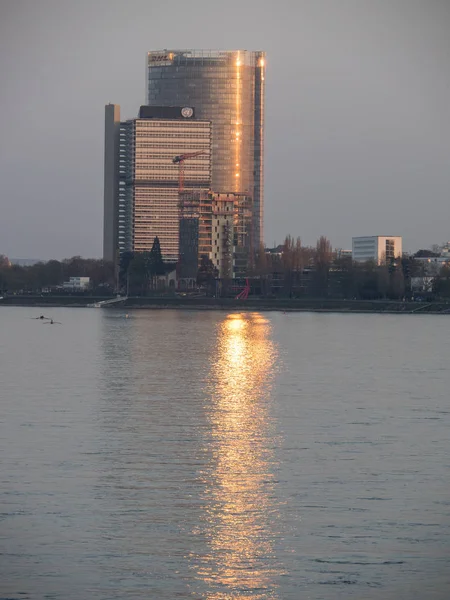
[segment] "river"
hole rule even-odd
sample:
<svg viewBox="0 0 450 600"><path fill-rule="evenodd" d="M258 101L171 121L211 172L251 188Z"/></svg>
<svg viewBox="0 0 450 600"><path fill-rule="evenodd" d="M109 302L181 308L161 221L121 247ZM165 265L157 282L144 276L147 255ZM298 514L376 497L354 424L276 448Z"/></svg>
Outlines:
<svg viewBox="0 0 450 600"><path fill-rule="evenodd" d="M1 458L0 513L0 600L221 599L335 600L343 598L396 600L420 598L447 600L450 596L450 431L449 316L421 315L271 313L171 310L53 309L50 314L60 325L34 319L44 309L1 307L0 312L0 454Z"/></svg>

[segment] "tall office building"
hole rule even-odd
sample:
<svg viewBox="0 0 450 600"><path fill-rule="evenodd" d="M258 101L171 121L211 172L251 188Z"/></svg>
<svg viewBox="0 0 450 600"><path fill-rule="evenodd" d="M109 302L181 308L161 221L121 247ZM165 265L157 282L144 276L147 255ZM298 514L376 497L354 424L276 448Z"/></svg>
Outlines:
<svg viewBox="0 0 450 600"><path fill-rule="evenodd" d="M155 236L159 237L163 259L169 261L177 261L179 251L179 182L180 168L179 163L174 163L174 158L181 155L194 154L183 165L185 190L209 190L211 186L211 122L195 118L195 110L191 107L175 107L141 106L138 118L120 122L120 108L116 105L106 105L105 111L104 259L117 261L118 254L125 251L143 252L151 249Z"/></svg>
<svg viewBox="0 0 450 600"><path fill-rule="evenodd" d="M149 105L170 106L190 106L195 107L197 117L212 122L212 191L222 193L241 193L251 197L253 206L252 229L252 245L257 248L263 240L264 194L263 165L265 52L237 51L187 50L148 51L147 74L148 94L147 101Z"/></svg>
<svg viewBox="0 0 450 600"><path fill-rule="evenodd" d="M117 258L117 254L119 246L118 235L119 197L119 150L120 128L120 105L109 104L105 106L105 136L104 159L104 221L103 244L103 260L108 261L115 262Z"/></svg>

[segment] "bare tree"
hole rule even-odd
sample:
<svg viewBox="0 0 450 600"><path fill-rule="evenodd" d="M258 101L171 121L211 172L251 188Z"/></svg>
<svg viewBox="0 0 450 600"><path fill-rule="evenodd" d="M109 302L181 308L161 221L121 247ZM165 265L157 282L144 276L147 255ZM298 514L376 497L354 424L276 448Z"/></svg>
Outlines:
<svg viewBox="0 0 450 600"><path fill-rule="evenodd" d="M332 247L330 241L325 236L321 236L317 242L314 260L315 266L315 293L319 296L323 297L328 295L328 280L329 272L332 261Z"/></svg>
<svg viewBox="0 0 450 600"><path fill-rule="evenodd" d="M1 254L0 255L0 267L1 269L5 268L9 268L11 265L10 261L9 260L5 255Z"/></svg>

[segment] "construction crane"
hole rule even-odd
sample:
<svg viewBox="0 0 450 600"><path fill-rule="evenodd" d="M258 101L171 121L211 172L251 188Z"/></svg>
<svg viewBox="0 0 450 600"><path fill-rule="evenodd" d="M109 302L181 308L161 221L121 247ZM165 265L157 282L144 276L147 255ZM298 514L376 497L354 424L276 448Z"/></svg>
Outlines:
<svg viewBox="0 0 450 600"><path fill-rule="evenodd" d="M186 160L192 158L207 154L208 153L204 150L194 152L181 154L174 157L172 162L179 165L179 179L178 194L179 198L178 209L179 225L181 229L181 219L184 214L186 203L183 192L184 192L184 164ZM177 264L177 274L179 278L182 271L182 263L183 259L181 253L181 245L179 251L179 256ZM192 209L192 200L187 202ZM179 284L180 286L180 279Z"/></svg>
<svg viewBox="0 0 450 600"><path fill-rule="evenodd" d="M197 152L187 153L173 157L173 163L179 165L179 189L180 201L181 199L181 195L184 190L184 162L188 159L196 157L202 155L206 154L206 150L198 151Z"/></svg>

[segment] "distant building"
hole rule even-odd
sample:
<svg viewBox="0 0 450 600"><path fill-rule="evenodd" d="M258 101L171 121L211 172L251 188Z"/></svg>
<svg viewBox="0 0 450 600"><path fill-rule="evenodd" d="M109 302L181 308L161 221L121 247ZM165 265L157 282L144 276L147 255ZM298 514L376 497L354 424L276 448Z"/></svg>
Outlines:
<svg viewBox="0 0 450 600"><path fill-rule="evenodd" d="M138 118L120 122L120 108L116 105L106 105L105 110L105 172L104 195L104 260L116 261L119 253L127 251L142 252L151 250L155 236L159 236L164 261L177 261L179 251L179 198L180 164L172 162L176 156L199 153L186 160L181 166L183 173L183 189L188 190L209 190L211 185L211 121L195 119L195 107L157 106L141 106Z"/></svg>
<svg viewBox="0 0 450 600"><path fill-rule="evenodd" d="M352 238L352 257L355 262L360 262L375 261L377 265L385 264L391 261L402 257L402 236L368 236L366 237L356 237Z"/></svg>
<svg viewBox="0 0 450 600"><path fill-rule="evenodd" d="M104 200L103 245L103 258L105 261L116 262L118 259L119 243L119 228L118 224L119 214L119 151L120 129L120 105L109 104L105 106L105 129L104 152Z"/></svg>
<svg viewBox="0 0 450 600"><path fill-rule="evenodd" d="M429 276L421 276L417 277L411 277L411 290L416 293L422 292L423 293L431 293L433 290L433 283L436 278Z"/></svg>
<svg viewBox="0 0 450 600"><path fill-rule="evenodd" d="M174 265L168 265L164 273L155 277L156 290L161 291L175 290L178 286L178 281L177 270Z"/></svg>
<svg viewBox="0 0 450 600"><path fill-rule="evenodd" d="M335 250L336 258L339 259L348 258L352 258L353 255L352 250L338 248L336 249Z"/></svg>
<svg viewBox="0 0 450 600"><path fill-rule="evenodd" d="M450 255L447 256L444 254L440 256L426 257L415 257L415 261L422 264L424 273L432 275L437 275L444 266L450 266Z"/></svg>
<svg viewBox="0 0 450 600"><path fill-rule="evenodd" d="M450 242L446 242L440 249L440 252L441 256L445 257L450 258Z"/></svg>
<svg viewBox="0 0 450 600"><path fill-rule="evenodd" d="M275 256L281 258L283 254L285 248L284 244L280 244L272 248L265 248L264 251L266 255Z"/></svg>
<svg viewBox="0 0 450 600"><path fill-rule="evenodd" d="M89 288L90 284L90 277L70 277L68 282L63 282L63 288L69 290L84 290Z"/></svg>

